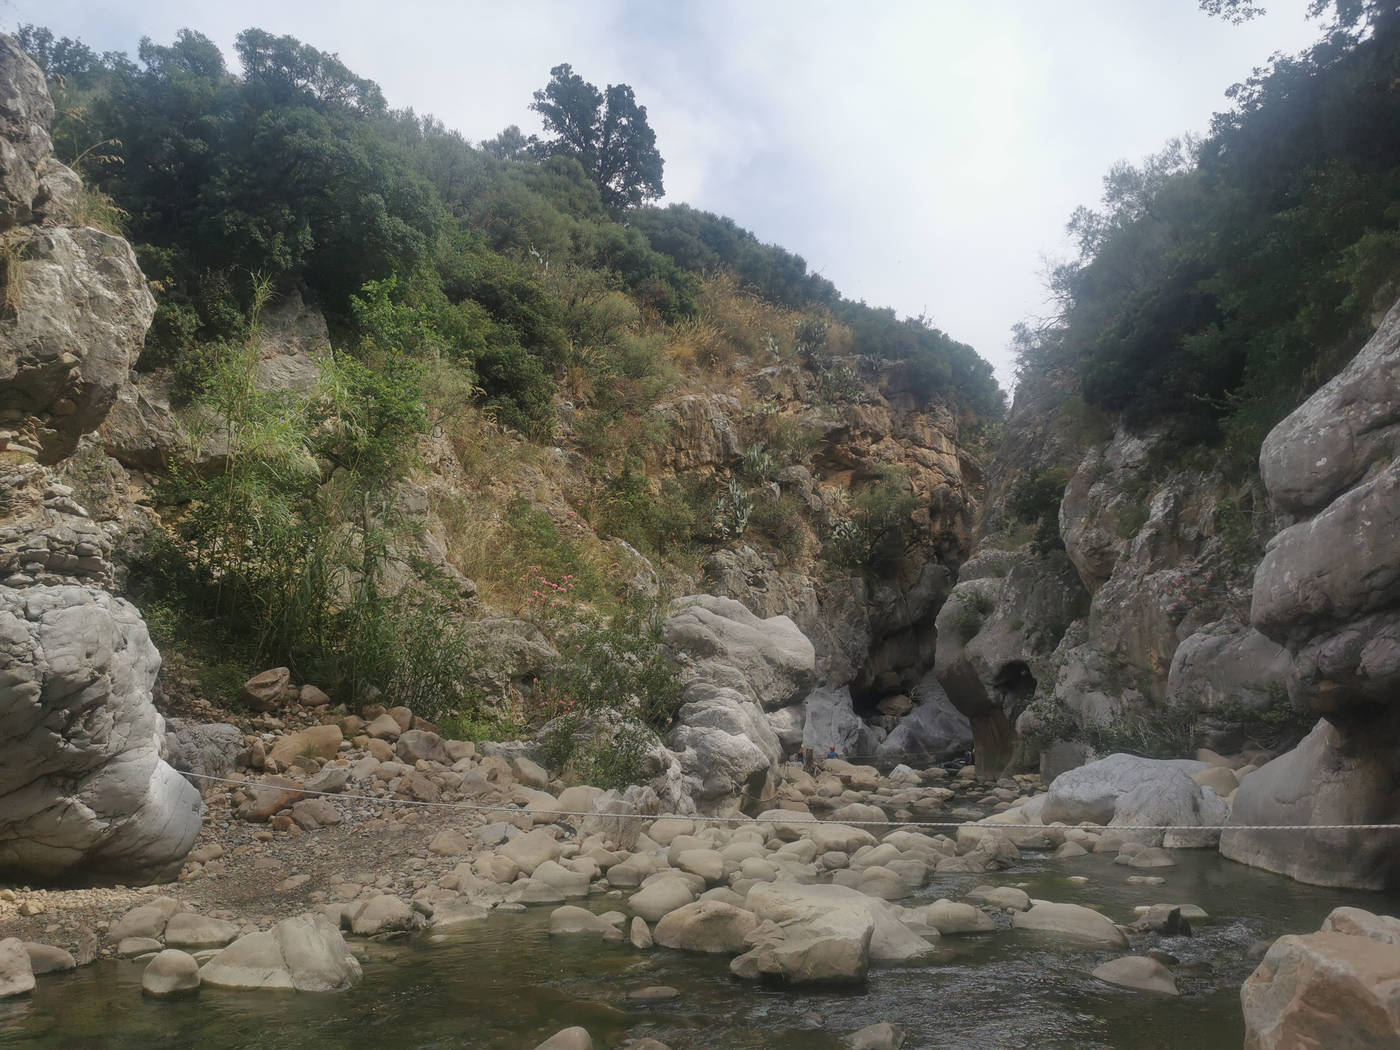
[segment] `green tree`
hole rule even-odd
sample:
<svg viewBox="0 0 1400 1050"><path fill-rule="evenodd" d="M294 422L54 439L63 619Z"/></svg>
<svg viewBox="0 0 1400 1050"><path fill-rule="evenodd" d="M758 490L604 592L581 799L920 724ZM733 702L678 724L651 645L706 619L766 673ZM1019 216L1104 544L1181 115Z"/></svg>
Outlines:
<svg viewBox="0 0 1400 1050"><path fill-rule="evenodd" d="M647 122L646 108L638 104L630 85L609 85L604 93L574 73L567 62L551 69L551 81L535 94L531 109L541 114L546 129L554 138L537 146L543 156L564 155L576 158L594 180L606 204L616 208L632 207L663 195L663 160L655 146L655 134Z"/></svg>

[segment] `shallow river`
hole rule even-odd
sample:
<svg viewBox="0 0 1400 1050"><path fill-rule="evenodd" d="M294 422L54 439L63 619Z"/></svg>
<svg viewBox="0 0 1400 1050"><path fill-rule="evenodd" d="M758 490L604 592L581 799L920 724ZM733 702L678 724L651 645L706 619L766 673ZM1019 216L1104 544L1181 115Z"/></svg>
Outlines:
<svg viewBox="0 0 1400 1050"><path fill-rule="evenodd" d="M548 938L548 906L522 914L502 913L448 936L428 932L403 941L368 945L364 983L348 995L235 992L206 988L193 1000L159 1002L142 998L139 963L102 962L62 977L42 977L32 998L0 1004L0 1047L51 1050L371 1050L529 1049L563 1026L584 1025L602 1048L648 1034L678 1050L761 1048L780 1050L836 1050L844 1033L887 1019L908 1029L906 1048L1238 1050L1244 1037L1237 991L1258 960L1250 947L1286 932L1313 931L1334 905L1347 904L1394 914L1400 901L1378 895L1316 888L1231 863L1212 851L1177 851L1178 867L1144 872L1113 864L1111 856L1097 855L1061 862L1028 855L1014 870L989 876L938 876L919 898L958 897L977 883L1019 885L1034 897L1096 905L1117 922L1131 921L1133 904L1197 903L1213 916L1189 938L1134 938L1134 952L1156 946L1178 958L1172 969L1183 994L1174 999L1117 989L1094 980L1090 969L1120 952L1063 947L1036 934L1008 929L975 938L943 938L937 958L917 968L875 970L864 993L792 993L767 990L730 978L727 958ZM680 988L682 998L654 1006L629 1006L626 993L652 984ZM1165 886L1129 885L1131 874L1163 874ZM595 911L609 910L617 901L596 901Z"/></svg>

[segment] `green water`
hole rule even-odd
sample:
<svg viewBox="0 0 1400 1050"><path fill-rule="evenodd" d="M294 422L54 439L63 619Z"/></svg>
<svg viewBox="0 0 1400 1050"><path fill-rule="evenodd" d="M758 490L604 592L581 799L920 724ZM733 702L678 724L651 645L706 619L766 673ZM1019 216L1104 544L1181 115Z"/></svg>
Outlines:
<svg viewBox="0 0 1400 1050"><path fill-rule="evenodd" d="M1092 979L1090 970L1119 952L1068 948L1021 930L941 941L938 956L918 968L876 970L863 993L778 992L735 981L724 958L548 938L548 906L522 914L500 914L466 929L367 946L364 983L349 994L322 995L232 992L206 988L192 1001L152 1001L141 996L141 963L103 962L66 976L42 978L30 999L0 1004L0 1047L40 1050L270 1050L446 1050L460 1048L527 1050L563 1026L584 1025L602 1048L647 1035L678 1049L836 1050L843 1034L885 1019L908 1029L907 1047L1174 1050L1239 1050L1243 1035L1237 990L1256 964L1249 946L1284 933L1315 930L1330 909L1342 903L1395 914L1398 901L1371 894L1315 888L1230 863L1211 851L1174 853L1178 867L1150 872L1168 878L1164 887L1128 885L1133 870L1100 855L1060 862L1029 856L1014 869L994 876L939 876L918 898L957 897L980 882L1020 885L1035 897L1095 905L1118 922L1130 921L1135 903L1197 903L1213 915L1191 938L1134 938L1133 952L1156 946L1178 958L1172 968L1183 994L1176 1000L1116 989ZM653 1006L630 1005L627 992L658 983L681 989L681 999ZM1069 875L1088 875L1087 885L1069 881ZM599 912L618 902L598 901Z"/></svg>

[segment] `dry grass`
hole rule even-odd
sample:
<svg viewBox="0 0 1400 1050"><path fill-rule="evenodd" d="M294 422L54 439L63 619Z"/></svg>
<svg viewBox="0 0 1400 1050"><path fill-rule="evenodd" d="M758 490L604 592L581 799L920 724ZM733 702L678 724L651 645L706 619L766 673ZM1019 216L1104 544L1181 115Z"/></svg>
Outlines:
<svg viewBox="0 0 1400 1050"><path fill-rule="evenodd" d="M84 183L80 192L75 213L75 217L78 225L94 228L106 233L122 237L125 232L125 226L130 217L130 213L118 206L109 195Z"/></svg>
<svg viewBox="0 0 1400 1050"><path fill-rule="evenodd" d="M22 243L13 241L0 244L0 318L13 320L18 314L22 298L24 278L24 264L21 255Z"/></svg>

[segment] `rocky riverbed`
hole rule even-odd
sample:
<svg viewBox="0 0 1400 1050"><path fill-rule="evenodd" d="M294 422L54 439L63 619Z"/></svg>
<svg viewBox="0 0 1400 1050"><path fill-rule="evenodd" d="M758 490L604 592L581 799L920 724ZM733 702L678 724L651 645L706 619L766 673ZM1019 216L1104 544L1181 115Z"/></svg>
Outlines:
<svg viewBox="0 0 1400 1050"><path fill-rule="evenodd" d="M1232 761L1161 763L1124 756L1065 775L1045 793L1034 776L979 780L974 770L880 770L833 760L813 775L787 765L768 809L752 818L657 817L654 793L565 786L516 748L442 740L403 711L347 740L337 726L268 733L239 757L265 766L204 783L207 811L199 840L176 881L158 886L0 891L0 979L28 999L0 1029L22 1033L54 989L94 980L65 972L89 964L129 998L190 994L227 1005L229 989L285 988L348 992L361 1003L422 967L417 953L445 945L525 938L542 988L556 980L548 959L598 960L586 1002L606 988L624 1004L583 1026L608 1047L648 1029L619 1019L654 1012L673 995L714 995L717 981L748 1005L770 1004L784 1031L815 1027L794 1005L807 1002L818 1023L834 994L846 1033L896 1017L925 1046L927 1023L885 994L918 972L939 988L951 979L1002 986L988 967L1049 978L1060 964L1104 995L1205 1002L1218 1019L1225 995L1238 1030L1238 988L1276 934L1312 930L1337 903L1371 903L1237 867L1207 849L1162 849L1162 834L1113 830L1112 823L1146 822L1132 790L1152 782L1151 794L1208 823L1215 789L1239 782ZM552 1019L589 1016L571 1007L519 1019L516 1032L449 1045L524 1046ZM692 1021L665 1035L671 1046L711 1046ZM469 981L476 964L468 951L456 960L455 979ZM1209 846L1211 833L1202 830L1167 845ZM1301 901L1289 910L1264 903L1269 893ZM665 977L678 955L683 992ZM1251 880L1252 905L1228 888ZM887 1031L867 1045L900 1045Z"/></svg>

